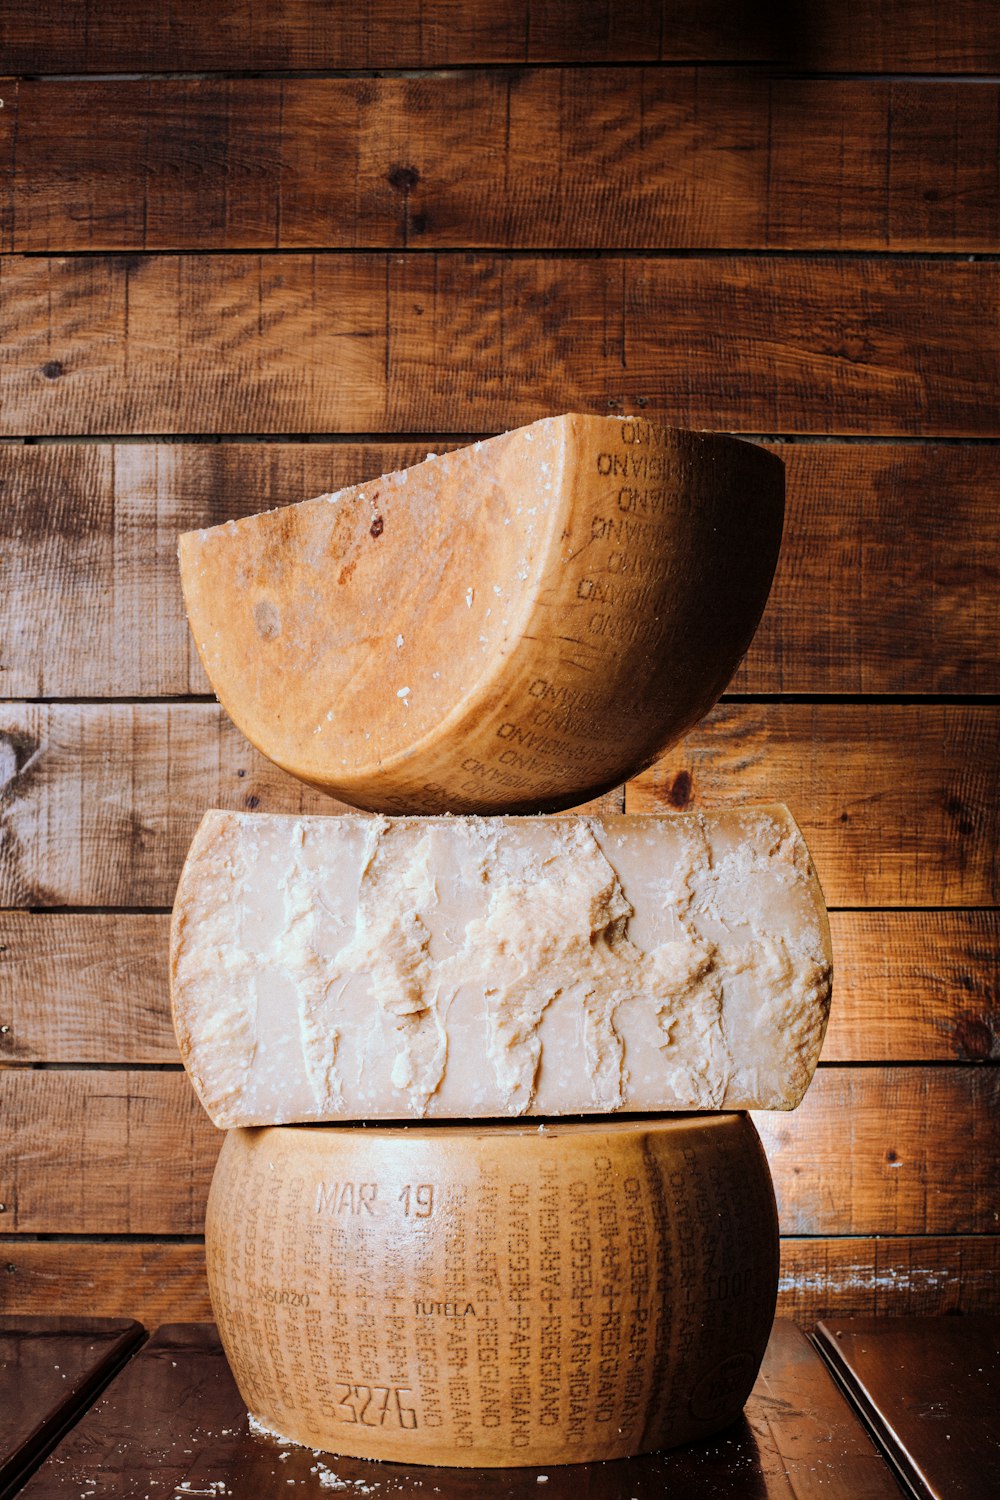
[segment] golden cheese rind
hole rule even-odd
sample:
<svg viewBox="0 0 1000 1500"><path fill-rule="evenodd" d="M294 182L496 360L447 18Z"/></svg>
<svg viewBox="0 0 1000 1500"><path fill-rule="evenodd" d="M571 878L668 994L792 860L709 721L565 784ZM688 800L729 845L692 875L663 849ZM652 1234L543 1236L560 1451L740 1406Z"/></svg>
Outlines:
<svg viewBox="0 0 1000 1500"><path fill-rule="evenodd" d="M670 430L637 419L568 415L551 418L333 494L181 536L179 554L185 603L198 652L223 707L249 740L286 771L351 804L384 812L529 812L574 806L633 775L701 718L723 691L750 641L766 601L781 541L784 466L763 448L727 437Z"/></svg>
<svg viewBox="0 0 1000 1500"><path fill-rule="evenodd" d="M750 1393L771 1331L779 1270L778 1219L767 1162L750 1119L739 1113L654 1119L405 1128L281 1128L227 1133L213 1180L206 1224L206 1264L219 1332L252 1424L308 1447L366 1459L481 1468L605 1461L704 1438L734 1422ZM470 1496L497 1489L473 1477L463 1488ZM603 1493L636 1493L605 1478Z"/></svg>

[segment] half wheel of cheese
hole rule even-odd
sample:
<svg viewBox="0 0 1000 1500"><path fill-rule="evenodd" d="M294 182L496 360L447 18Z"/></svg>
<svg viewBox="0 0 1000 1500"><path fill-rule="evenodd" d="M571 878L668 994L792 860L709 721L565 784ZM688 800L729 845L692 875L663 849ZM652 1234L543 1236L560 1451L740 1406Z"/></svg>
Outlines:
<svg viewBox="0 0 1000 1500"><path fill-rule="evenodd" d="M336 493L182 536L179 555L186 604L198 652L221 703L248 740L289 773L355 806L386 812L547 811L577 805L635 774L695 724L720 696L750 642L766 601L781 541L784 466L765 449L730 438L665 429L643 420L569 415L543 421Z"/></svg>

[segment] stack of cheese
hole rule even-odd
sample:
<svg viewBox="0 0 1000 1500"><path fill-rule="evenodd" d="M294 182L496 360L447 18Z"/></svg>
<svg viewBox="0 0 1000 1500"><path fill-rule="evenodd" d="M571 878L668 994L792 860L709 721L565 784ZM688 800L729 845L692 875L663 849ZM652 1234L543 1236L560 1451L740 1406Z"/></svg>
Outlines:
<svg viewBox="0 0 1000 1500"><path fill-rule="evenodd" d="M221 701L241 729L280 766L376 816L288 817L210 811L196 836L177 892L172 939L172 995L180 1051L201 1101L228 1135L209 1209L209 1274L225 1348L255 1419L291 1437L347 1453L463 1464L516 1464L617 1456L714 1431L738 1412L757 1370L774 1305L776 1235L769 1177L749 1121L720 1111L795 1107L811 1079L826 1025L831 950L823 899L804 843L786 808L775 805L657 817L516 816L575 805L638 771L712 706L745 650L766 600L781 534L782 466L762 450L724 438L673 432L636 420L563 416L342 492L181 538L182 578L195 641ZM508 1124L384 1126L359 1134L358 1122L475 1120ZM554 1116L645 1115L644 1119L546 1124Z"/></svg>

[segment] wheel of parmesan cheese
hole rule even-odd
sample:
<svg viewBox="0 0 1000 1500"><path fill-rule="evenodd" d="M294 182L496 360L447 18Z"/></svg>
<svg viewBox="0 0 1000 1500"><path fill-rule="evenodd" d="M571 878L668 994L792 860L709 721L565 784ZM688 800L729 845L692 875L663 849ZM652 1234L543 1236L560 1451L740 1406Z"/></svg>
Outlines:
<svg viewBox="0 0 1000 1500"><path fill-rule="evenodd" d="M575 806L634 775L692 727L717 700L746 650L766 601L778 553L783 515L783 465L765 449L726 437L665 429L643 420L571 415L549 419L327 496L182 536L179 564L194 641L220 702L249 741L288 772L352 805L383 812L535 812Z"/></svg>
<svg viewBox="0 0 1000 1500"><path fill-rule="evenodd" d="M744 1113L608 1121L396 1127L286 1126L228 1131L213 1181L207 1220L207 1260L212 1300L226 1354L252 1418L275 1435L351 1457L454 1466L548 1465L619 1458L706 1437L737 1418L756 1378L774 1315L778 1266L777 1214L768 1167L753 1125Z"/></svg>

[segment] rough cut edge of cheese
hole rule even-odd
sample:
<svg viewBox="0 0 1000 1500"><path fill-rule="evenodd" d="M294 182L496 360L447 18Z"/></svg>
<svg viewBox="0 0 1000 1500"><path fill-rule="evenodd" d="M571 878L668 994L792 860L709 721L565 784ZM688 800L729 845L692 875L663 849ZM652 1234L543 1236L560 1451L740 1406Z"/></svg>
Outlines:
<svg viewBox="0 0 1000 1500"><path fill-rule="evenodd" d="M181 876L171 929L171 994L180 1055L214 1124L228 1127L318 1121L794 1108L812 1079L827 1022L832 966L829 926L821 890L801 833L785 807L771 805L662 817L292 817L212 811L202 821Z"/></svg>

